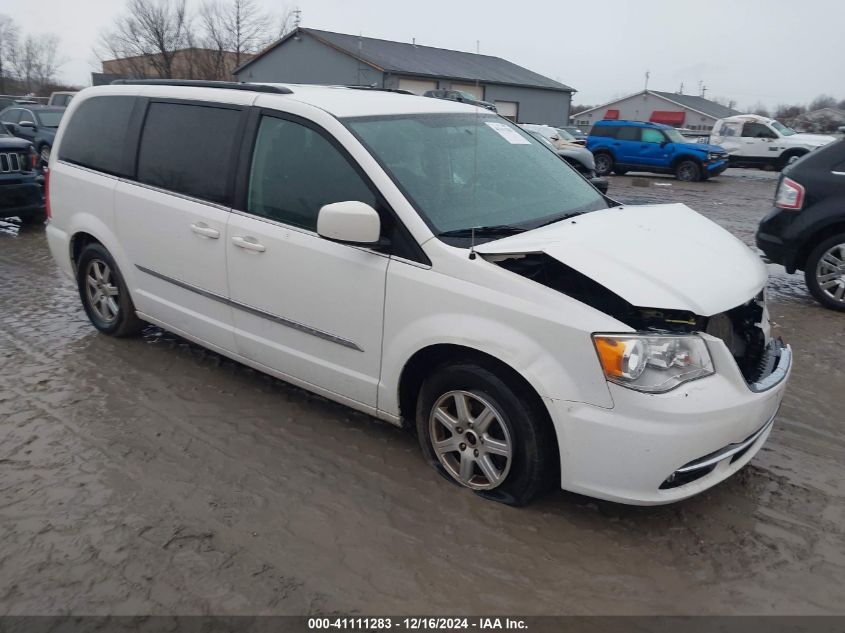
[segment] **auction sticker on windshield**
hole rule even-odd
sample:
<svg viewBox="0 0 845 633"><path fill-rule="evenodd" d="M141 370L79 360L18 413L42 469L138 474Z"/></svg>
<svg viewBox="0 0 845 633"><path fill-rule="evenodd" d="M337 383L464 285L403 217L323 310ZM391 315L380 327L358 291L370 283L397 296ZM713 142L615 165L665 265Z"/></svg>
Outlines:
<svg viewBox="0 0 845 633"><path fill-rule="evenodd" d="M511 144L530 144L530 141L526 138L520 135L517 131L505 124L497 122L484 122L490 127Z"/></svg>

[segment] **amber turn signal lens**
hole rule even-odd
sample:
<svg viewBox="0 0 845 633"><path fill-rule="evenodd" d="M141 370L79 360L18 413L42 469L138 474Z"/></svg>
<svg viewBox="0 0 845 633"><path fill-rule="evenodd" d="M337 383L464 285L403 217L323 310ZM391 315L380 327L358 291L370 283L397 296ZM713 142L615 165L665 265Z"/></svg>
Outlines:
<svg viewBox="0 0 845 633"><path fill-rule="evenodd" d="M622 376L623 361L625 350L625 345L615 339L600 337L595 337L595 345L605 374L610 377L618 377Z"/></svg>

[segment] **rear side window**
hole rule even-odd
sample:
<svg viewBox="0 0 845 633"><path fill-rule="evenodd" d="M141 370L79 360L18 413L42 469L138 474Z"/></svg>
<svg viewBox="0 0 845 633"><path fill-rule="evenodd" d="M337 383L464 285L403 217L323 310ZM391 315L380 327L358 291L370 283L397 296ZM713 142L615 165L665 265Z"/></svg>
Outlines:
<svg viewBox="0 0 845 633"><path fill-rule="evenodd" d="M762 138L776 138L776 135L765 125L758 123L745 123L742 129L741 137Z"/></svg>
<svg viewBox="0 0 845 633"><path fill-rule="evenodd" d="M264 117L261 122L254 150L249 184L247 209L250 213L314 231L316 230L318 211L326 204L344 201L361 201L378 209L378 203L372 191L348 161L328 140L315 130L295 122L273 117Z"/></svg>
<svg viewBox="0 0 845 633"><path fill-rule="evenodd" d="M602 137L610 137L612 138L616 136L617 126L602 126L596 125L591 129L590 134L591 136Z"/></svg>
<svg viewBox="0 0 845 633"><path fill-rule="evenodd" d="M616 136L617 140L632 141L640 141L640 128L636 127L629 127L620 127Z"/></svg>
<svg viewBox="0 0 845 633"><path fill-rule="evenodd" d="M140 182L216 203L231 205L230 178L233 167L233 153L241 114L239 110L199 105L164 103L151 103L147 113L139 149L137 178Z"/></svg>
<svg viewBox="0 0 845 633"><path fill-rule="evenodd" d="M135 100L134 96L102 96L89 99L83 102L71 117L64 132L59 150L59 159L78 165L114 175L131 176L131 169L125 149L126 136Z"/></svg>

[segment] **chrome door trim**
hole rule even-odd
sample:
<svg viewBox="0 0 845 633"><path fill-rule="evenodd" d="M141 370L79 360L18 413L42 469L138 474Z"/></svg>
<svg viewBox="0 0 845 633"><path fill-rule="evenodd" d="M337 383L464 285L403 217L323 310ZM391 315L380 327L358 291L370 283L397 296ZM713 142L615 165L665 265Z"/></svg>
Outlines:
<svg viewBox="0 0 845 633"><path fill-rule="evenodd" d="M250 305L238 302L218 294L203 289L136 264L136 268L144 273L205 297L211 299L290 328L360 352L365 351L354 342L324 331L306 325L265 311Z"/></svg>

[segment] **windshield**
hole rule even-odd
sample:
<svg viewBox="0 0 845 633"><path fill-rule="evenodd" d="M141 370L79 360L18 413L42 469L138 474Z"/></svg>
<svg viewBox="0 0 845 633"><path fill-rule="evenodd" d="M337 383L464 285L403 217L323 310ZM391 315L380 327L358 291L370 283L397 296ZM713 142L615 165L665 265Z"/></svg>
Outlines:
<svg viewBox="0 0 845 633"><path fill-rule="evenodd" d="M563 140L572 141L576 140L574 136L567 131L566 129L562 128L554 128L558 133L560 139Z"/></svg>
<svg viewBox="0 0 845 633"><path fill-rule="evenodd" d="M788 127L777 121L773 121L769 124L783 136L789 136L793 135L797 133L794 129Z"/></svg>
<svg viewBox="0 0 845 633"><path fill-rule="evenodd" d="M662 130L668 138L670 142L677 143L687 143L690 141L687 139L674 128L667 129Z"/></svg>
<svg viewBox="0 0 845 633"><path fill-rule="evenodd" d="M403 191L436 234L485 227L507 227L511 229L528 230L565 216L609 207L601 194L553 152L521 129L497 116L450 113L348 119L346 124L377 159Z"/></svg>
<svg viewBox="0 0 845 633"><path fill-rule="evenodd" d="M41 125L45 127L57 128L63 115L64 111L41 111L36 114Z"/></svg>
<svg viewBox="0 0 845 633"><path fill-rule="evenodd" d="M465 99L474 101L478 99L474 95L467 92L461 91L453 91L458 95Z"/></svg>

